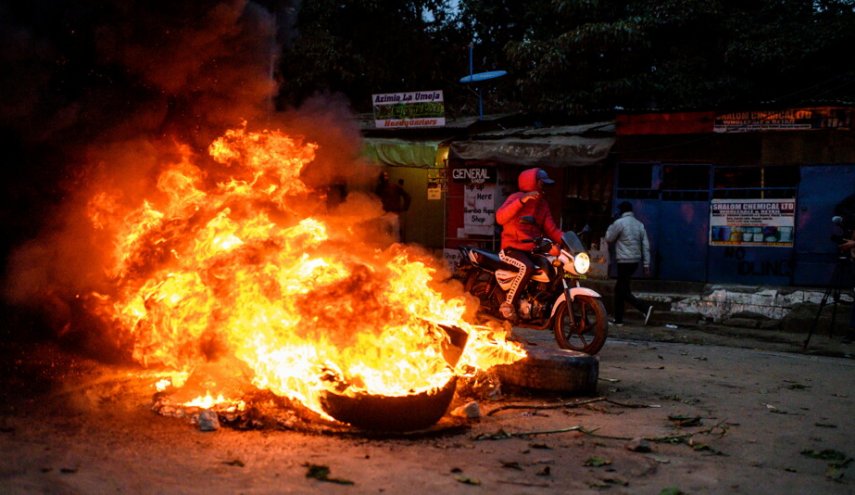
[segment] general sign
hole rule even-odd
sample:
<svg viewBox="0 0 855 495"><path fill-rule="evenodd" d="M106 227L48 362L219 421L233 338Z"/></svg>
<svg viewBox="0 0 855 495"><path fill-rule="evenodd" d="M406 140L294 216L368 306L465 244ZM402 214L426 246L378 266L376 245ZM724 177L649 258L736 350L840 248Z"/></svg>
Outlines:
<svg viewBox="0 0 855 495"><path fill-rule="evenodd" d="M491 167L472 167L470 168L456 168L451 171L453 182L481 183L495 180L495 169Z"/></svg>

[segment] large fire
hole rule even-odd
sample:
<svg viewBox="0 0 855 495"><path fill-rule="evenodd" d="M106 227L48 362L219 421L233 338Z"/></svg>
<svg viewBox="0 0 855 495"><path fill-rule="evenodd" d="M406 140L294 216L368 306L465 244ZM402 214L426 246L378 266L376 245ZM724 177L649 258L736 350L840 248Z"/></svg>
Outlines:
<svg viewBox="0 0 855 495"><path fill-rule="evenodd" d="M108 275L115 285L115 292L93 294L92 303L117 331L117 340L131 349L133 358L144 365L166 367L188 373L204 363L221 362L250 378L253 386L297 401L325 417L319 398L325 392L401 396L439 389L457 374L515 361L525 354L519 347L506 341L501 330L464 322L465 299L445 296L434 277L438 266L430 256L402 245L365 242L366 229L343 208L331 211L322 191L313 190L301 180L301 171L314 159L317 146L277 131L251 132L245 127L228 131L210 145L205 167L190 150L182 147L181 160L164 166L157 179L157 193L131 208L120 208L122 191L101 191L90 199L87 213L92 224L114 238ZM449 338L443 327L458 327L469 334L464 353L454 368L443 357L442 346ZM210 390L196 401L206 404L239 399L222 396L220 390Z"/></svg>

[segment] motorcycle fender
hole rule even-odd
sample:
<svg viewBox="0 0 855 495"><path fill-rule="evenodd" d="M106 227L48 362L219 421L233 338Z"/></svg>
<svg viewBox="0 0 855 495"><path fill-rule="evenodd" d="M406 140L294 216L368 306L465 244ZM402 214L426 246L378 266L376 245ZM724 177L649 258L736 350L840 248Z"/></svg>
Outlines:
<svg viewBox="0 0 855 495"><path fill-rule="evenodd" d="M588 288L582 287L570 287L571 300L580 295L584 295L597 298L601 298L600 294L593 290ZM554 316L557 311L561 306L564 302L566 298L563 292L556 300L554 304L551 312L551 316Z"/></svg>
<svg viewBox="0 0 855 495"><path fill-rule="evenodd" d="M576 298L575 297L579 295L584 295L596 298L601 298L600 294L593 290L589 288L583 287L570 287L571 300Z"/></svg>

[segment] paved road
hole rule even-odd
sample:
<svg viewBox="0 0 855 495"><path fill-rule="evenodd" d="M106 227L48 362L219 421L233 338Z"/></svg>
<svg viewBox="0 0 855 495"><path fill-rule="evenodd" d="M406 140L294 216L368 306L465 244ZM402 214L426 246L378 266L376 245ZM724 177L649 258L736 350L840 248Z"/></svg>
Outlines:
<svg viewBox="0 0 855 495"><path fill-rule="evenodd" d="M669 487L691 494L724 493L767 494L850 494L855 492L855 468L845 460L854 456L855 360L710 345L635 341L612 339L600 355L598 394L594 397L540 397L506 396L497 401L480 400L483 417L464 430L438 435L378 439L355 435L323 435L284 430L239 431L226 428L204 434L185 420L158 416L150 411L151 385L134 379L133 371L79 360L71 367L55 352L45 355L52 368L69 370L64 384L30 396L4 397L0 426L0 486L2 493L194 493L202 494L333 493L444 493L451 494L502 493L514 494L581 493L657 494ZM549 333L521 334L539 345L553 345ZM19 370L29 362L15 360L7 371ZM330 472L312 470L310 466L325 466Z"/></svg>

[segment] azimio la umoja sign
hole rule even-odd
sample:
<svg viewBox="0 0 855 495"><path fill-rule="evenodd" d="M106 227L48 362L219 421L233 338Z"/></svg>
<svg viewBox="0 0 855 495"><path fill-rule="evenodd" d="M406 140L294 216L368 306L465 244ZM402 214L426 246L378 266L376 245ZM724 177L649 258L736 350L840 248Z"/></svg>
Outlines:
<svg viewBox="0 0 855 495"><path fill-rule="evenodd" d="M443 92L438 90L377 94L372 95L372 100L375 125L378 128L436 127L445 125Z"/></svg>

